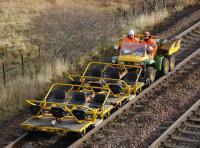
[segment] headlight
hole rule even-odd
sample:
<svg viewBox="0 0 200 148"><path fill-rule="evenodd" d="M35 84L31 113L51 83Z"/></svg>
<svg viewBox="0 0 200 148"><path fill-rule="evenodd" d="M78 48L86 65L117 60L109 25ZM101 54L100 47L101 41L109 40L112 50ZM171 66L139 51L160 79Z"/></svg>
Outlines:
<svg viewBox="0 0 200 148"><path fill-rule="evenodd" d="M56 120L52 120L51 122L52 126L56 125Z"/></svg>
<svg viewBox="0 0 200 148"><path fill-rule="evenodd" d="M112 63L117 63L118 62L118 58L119 57L115 56L113 57L112 58Z"/></svg>
<svg viewBox="0 0 200 148"><path fill-rule="evenodd" d="M144 65L145 65L145 61L143 61L139 64Z"/></svg>
<svg viewBox="0 0 200 148"><path fill-rule="evenodd" d="M140 65L144 70L146 62L144 61L143 60L140 64Z"/></svg>
<svg viewBox="0 0 200 148"><path fill-rule="evenodd" d="M116 63L116 60L114 59L112 59L112 63Z"/></svg>

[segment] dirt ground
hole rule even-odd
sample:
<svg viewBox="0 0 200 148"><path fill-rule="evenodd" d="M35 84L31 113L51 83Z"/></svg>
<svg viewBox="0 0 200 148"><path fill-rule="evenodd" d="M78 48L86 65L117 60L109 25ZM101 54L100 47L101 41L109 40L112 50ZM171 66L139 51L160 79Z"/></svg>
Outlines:
<svg viewBox="0 0 200 148"><path fill-rule="evenodd" d="M88 142L85 146L98 147L110 147L108 146L119 147L120 145L123 147L135 146L136 147L146 147L152 140L151 136L161 124L171 116L178 116L180 113L181 110L184 110L190 106L188 105L192 103L197 99L191 97L198 93L200 88L199 81L200 71L200 67L197 68L195 72L191 73L192 74L187 73L183 75L175 76L172 77L169 82L165 84L152 94L148 96L148 104L146 109L136 114L132 114L124 115L123 118L116 119L116 121L123 122L121 124L115 126L111 125L107 125L106 128L111 129L108 133L103 130L92 138ZM19 114L5 121L0 121L0 145L4 146L21 135L23 132L20 127L20 123L22 123L29 116L28 112L24 111L20 111ZM159 34L170 38L170 37L175 35L179 33L185 29L189 27L194 23L200 20L200 10L188 9L185 13L177 14L176 19L180 21L176 21L172 24L168 25L168 29L164 28L165 31ZM126 121L126 125L122 125L124 120ZM179 114L177 115L176 114L178 111Z"/></svg>
<svg viewBox="0 0 200 148"><path fill-rule="evenodd" d="M113 123L107 125L84 144L83 147L147 147L164 131L163 127L166 123L170 124L168 126L190 107L193 103L199 99L200 91L200 78L199 80L200 72L200 61L199 55L191 61L188 65L174 75L165 83L159 86L156 90L152 90L152 93L147 95L144 99L145 100L142 104L145 108L141 111L139 111L135 108L131 108L127 113L123 113L119 118L115 119ZM170 38L178 34L182 30L189 27L186 25L196 22L200 20L200 10L199 10L191 14L187 14L187 16L181 19L158 35L164 36ZM195 45L191 45L192 47Z"/></svg>
<svg viewBox="0 0 200 148"><path fill-rule="evenodd" d="M159 86L156 90L152 90L151 94L149 94L142 100L146 100L142 104L145 108L139 111L135 108L131 108L130 110L123 114L113 122L107 125L100 131L91 138L83 147L144 147L148 147L151 142L157 138L162 132L163 123L172 121L176 119L184 112L195 102L199 99L200 89L200 61L199 55L192 60L192 64L184 67L164 83Z"/></svg>
<svg viewBox="0 0 200 148"><path fill-rule="evenodd" d="M0 145L3 146L4 146L11 142L15 139L19 137L23 134L23 131L21 129L20 124L24 122L26 118L31 116L30 115L28 111L22 110L24 111L19 111L19 113L15 115L11 118L4 121L1 121L0 124Z"/></svg>

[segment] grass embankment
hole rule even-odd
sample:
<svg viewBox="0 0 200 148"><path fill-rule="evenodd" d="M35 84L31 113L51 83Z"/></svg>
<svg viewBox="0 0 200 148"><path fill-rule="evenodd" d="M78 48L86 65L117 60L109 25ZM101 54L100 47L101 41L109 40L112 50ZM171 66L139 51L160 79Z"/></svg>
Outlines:
<svg viewBox="0 0 200 148"><path fill-rule="evenodd" d="M9 1L1 2L0 14L0 35L1 41L0 45L1 55L1 61L10 64L19 62L20 56L22 54L28 59L32 58L33 62L26 65L25 76L19 75L19 69L13 70L11 75L18 75L14 77L7 76L8 81L6 85L1 84L0 87L0 113L1 119L24 106L24 100L28 98L34 98L40 96L47 90L50 84L55 81L63 81L63 72L68 72L73 73L85 65L87 61L96 60L102 60L102 54L112 53L107 47L111 45L110 37L114 34L119 36L130 28L134 29L139 33L145 30L151 30L156 25L160 23L169 16L168 10L157 11L153 13L141 15L133 20L124 20L120 18L115 19L115 12L122 4L115 0L109 3L101 3L105 1L89 1L81 0L77 5L76 1L52 0L42 1L44 0L17 0L15 1ZM191 4L185 2L184 4L177 5L182 8ZM38 50L41 49L40 57L38 57ZM126 6L130 5L126 2Z"/></svg>
<svg viewBox="0 0 200 148"><path fill-rule="evenodd" d="M116 27L112 24L114 18L107 8L105 10L99 6L93 8L94 4L89 5L84 1L77 4L72 1L65 1L59 0L55 2L53 1L46 1L40 0L36 1L32 0L19 0L15 1L9 1L1 2L0 15L1 24L0 31L1 62L5 62L7 71L6 74L6 85L0 84L0 93L2 94L0 98L0 114L1 118L22 107L26 98L34 98L45 92L48 88L49 84L60 76L62 77L62 73L68 71L73 72L77 62L90 50L95 51L95 46L101 46L106 39L114 32L119 32ZM22 53L28 62L25 65L25 76L21 76L20 61L20 56ZM18 62L20 66L9 71L10 65L14 65ZM39 47L41 49L40 58L38 55ZM32 56L32 61L29 62L30 56Z"/></svg>

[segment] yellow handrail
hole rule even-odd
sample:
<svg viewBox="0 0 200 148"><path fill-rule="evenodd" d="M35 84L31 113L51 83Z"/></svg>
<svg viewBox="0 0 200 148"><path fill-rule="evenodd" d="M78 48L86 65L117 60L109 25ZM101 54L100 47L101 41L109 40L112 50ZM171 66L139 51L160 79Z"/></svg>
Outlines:
<svg viewBox="0 0 200 148"><path fill-rule="evenodd" d="M123 66L128 67L141 69L141 67L139 66L132 65L118 64L111 63L101 62L92 62L88 63L88 64L85 69L82 76L86 76L85 75L88 71L89 67L93 64L100 65L108 66L106 65L115 66Z"/></svg>

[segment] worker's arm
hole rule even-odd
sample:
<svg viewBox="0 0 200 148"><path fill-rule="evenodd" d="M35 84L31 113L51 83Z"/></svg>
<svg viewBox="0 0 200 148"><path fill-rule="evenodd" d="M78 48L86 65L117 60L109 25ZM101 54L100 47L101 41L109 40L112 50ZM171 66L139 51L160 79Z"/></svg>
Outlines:
<svg viewBox="0 0 200 148"><path fill-rule="evenodd" d="M136 37L135 36L135 41L136 43L140 43L140 40Z"/></svg>
<svg viewBox="0 0 200 148"><path fill-rule="evenodd" d="M118 41L113 47L115 50L120 50L123 42L123 39L122 39Z"/></svg>
<svg viewBox="0 0 200 148"><path fill-rule="evenodd" d="M153 38L152 40L152 44L151 45L153 49L152 50L152 55L155 56L158 46L155 40Z"/></svg>

